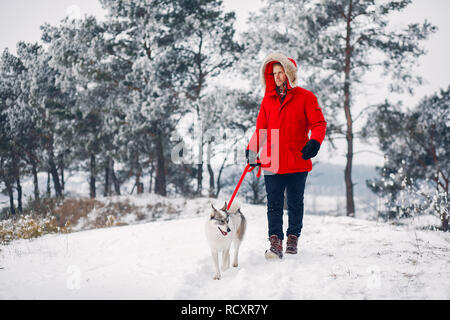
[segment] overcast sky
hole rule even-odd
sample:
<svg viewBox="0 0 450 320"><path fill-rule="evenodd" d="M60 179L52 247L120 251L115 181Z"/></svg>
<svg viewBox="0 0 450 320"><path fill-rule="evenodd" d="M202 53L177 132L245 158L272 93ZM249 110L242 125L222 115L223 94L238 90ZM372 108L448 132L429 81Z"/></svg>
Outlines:
<svg viewBox="0 0 450 320"><path fill-rule="evenodd" d="M93 0L0 0L0 53L7 46L12 53L16 53L15 46L18 41L34 42L40 40L40 31L39 26L46 22L55 25L68 14L78 16L82 16L86 14L93 14L99 17L103 17L103 11L98 1ZM420 22L426 19L438 27L439 31L426 42L427 54L419 60L417 72L424 77L428 83L416 90L416 94L412 97L405 95L398 97L413 106L425 95L430 95L442 88L446 88L450 83L449 79L450 71L450 24L448 14L450 10L450 0L415 0L404 12L395 15L392 20L395 25L405 25L412 22ZM264 3L259 0L224 0L225 9L228 11L232 10L236 12L237 18L236 27L238 32L246 29L246 20L250 12L255 11ZM362 153L355 158L355 163L380 164L381 157L368 153ZM380 100L385 94L376 90L362 98L368 100ZM333 158L337 162L342 164L345 160L344 153Z"/></svg>

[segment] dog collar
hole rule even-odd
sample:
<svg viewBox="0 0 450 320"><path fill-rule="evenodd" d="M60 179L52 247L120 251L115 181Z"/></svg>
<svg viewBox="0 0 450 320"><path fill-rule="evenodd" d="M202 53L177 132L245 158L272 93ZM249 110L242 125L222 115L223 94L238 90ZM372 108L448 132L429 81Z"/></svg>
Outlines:
<svg viewBox="0 0 450 320"><path fill-rule="evenodd" d="M227 235L227 232L222 231L222 228L221 230L219 226L218 228L224 237L225 236Z"/></svg>

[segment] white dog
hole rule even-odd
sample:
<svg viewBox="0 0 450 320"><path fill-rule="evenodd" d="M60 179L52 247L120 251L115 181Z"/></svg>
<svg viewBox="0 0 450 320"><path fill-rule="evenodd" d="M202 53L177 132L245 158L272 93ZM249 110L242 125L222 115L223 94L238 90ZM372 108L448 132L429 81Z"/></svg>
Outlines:
<svg viewBox="0 0 450 320"><path fill-rule="evenodd" d="M211 203L212 211L206 222L205 227L206 237L210 247L216 273L213 279L218 281L221 277L218 258L219 252L222 252L222 270L224 271L230 267L230 248L233 241L234 245L234 258L233 267L238 267L238 258L239 248L244 236L246 228L246 220L240 209L240 204L236 201L234 201L231 206L229 211L227 211L227 205L226 201L223 208L217 211Z"/></svg>

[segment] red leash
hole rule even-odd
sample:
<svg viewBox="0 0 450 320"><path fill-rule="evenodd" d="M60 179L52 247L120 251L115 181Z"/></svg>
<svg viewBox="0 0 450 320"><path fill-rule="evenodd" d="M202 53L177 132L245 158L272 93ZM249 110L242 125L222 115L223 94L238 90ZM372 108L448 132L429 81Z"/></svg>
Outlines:
<svg viewBox="0 0 450 320"><path fill-rule="evenodd" d="M256 166L251 167L249 163L248 163L245 168L235 189L228 204L227 209L228 210L229 210L236 194L240 187L247 172L250 172L256 168ZM257 174L258 179L259 178L261 174L261 165L258 158L257 162L259 167Z"/></svg>

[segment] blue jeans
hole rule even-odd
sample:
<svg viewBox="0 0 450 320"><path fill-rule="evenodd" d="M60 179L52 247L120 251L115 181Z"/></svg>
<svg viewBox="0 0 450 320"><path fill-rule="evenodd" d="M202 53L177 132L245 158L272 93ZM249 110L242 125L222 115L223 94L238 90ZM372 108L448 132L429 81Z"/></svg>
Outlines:
<svg viewBox="0 0 450 320"><path fill-rule="evenodd" d="M268 233L269 237L272 235L277 235L280 239L284 240L283 227L283 218L284 192L286 188L287 194L288 216L288 228L286 234L289 235L295 235L299 237L301 232L304 209L304 191L308 172L295 172L297 173L282 174L264 175L267 198Z"/></svg>

